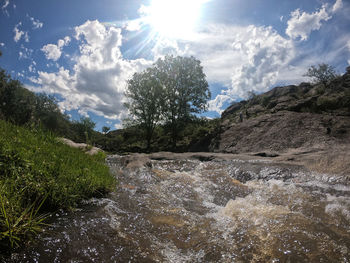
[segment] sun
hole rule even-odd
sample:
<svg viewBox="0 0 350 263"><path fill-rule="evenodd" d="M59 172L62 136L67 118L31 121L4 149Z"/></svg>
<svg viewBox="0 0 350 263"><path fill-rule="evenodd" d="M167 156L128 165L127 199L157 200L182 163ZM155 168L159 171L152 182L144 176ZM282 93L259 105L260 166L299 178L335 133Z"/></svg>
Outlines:
<svg viewBox="0 0 350 263"><path fill-rule="evenodd" d="M177 38L185 38L190 36L194 31L198 21L200 17L202 4L208 0L152 0L151 4L148 10L148 22L152 27L154 31L161 35L166 37Z"/></svg>

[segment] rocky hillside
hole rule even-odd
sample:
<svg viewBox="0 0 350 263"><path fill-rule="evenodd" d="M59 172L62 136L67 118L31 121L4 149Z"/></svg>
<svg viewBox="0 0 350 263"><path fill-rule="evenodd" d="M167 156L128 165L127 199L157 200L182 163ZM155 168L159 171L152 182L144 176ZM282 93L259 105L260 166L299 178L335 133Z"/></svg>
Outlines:
<svg viewBox="0 0 350 263"><path fill-rule="evenodd" d="M337 78L325 87L323 84L302 83L297 86L293 85L282 87L277 87L261 95L254 95L248 100L235 103L224 111L221 118L220 135L212 140L210 147L210 151L231 153L254 152L284 152L290 149L305 147L324 148L341 144L350 144L350 66L345 74Z"/></svg>

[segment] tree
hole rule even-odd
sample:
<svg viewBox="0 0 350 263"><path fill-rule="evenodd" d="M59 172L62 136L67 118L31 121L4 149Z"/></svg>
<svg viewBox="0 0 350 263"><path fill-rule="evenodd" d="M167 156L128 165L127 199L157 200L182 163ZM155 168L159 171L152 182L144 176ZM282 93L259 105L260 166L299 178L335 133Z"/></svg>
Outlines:
<svg viewBox="0 0 350 263"><path fill-rule="evenodd" d="M62 114L57 103L57 101L54 96L41 93L40 94L36 94L35 99L35 104L34 119L33 121L38 125L42 126L42 127L57 133L61 135L65 133L65 131L68 127L69 123L67 115Z"/></svg>
<svg viewBox="0 0 350 263"><path fill-rule="evenodd" d="M308 70L303 76L310 77L314 83L322 83L326 88L329 83L329 82L338 77L335 70L333 66L323 63L316 66L312 65Z"/></svg>
<svg viewBox="0 0 350 263"><path fill-rule="evenodd" d="M193 57L167 56L163 59L158 59L154 66L157 73L157 78L161 84L164 94L163 115L166 122L170 123L172 134L172 145L174 150L176 148L176 144L179 126L179 124L189 118L194 113L200 113L206 110L208 100L211 96L203 69L199 61Z"/></svg>
<svg viewBox="0 0 350 263"><path fill-rule="evenodd" d="M107 134L109 132L111 128L106 126L103 126L102 129L103 134Z"/></svg>
<svg viewBox="0 0 350 263"><path fill-rule="evenodd" d="M34 93L24 88L20 82L12 79L10 75L6 74L5 70L0 68L0 114L5 120L10 121L17 124L22 125L28 122L32 119L34 112L34 107L36 97Z"/></svg>
<svg viewBox="0 0 350 263"><path fill-rule="evenodd" d="M130 113L134 118L132 120L134 124L139 124L144 130L147 143L147 150L150 149L152 137L156 126L161 119L164 100L163 91L162 87L159 82L154 66L153 68L149 68L144 71L140 73L135 73L131 79L127 83L127 89L125 94L128 100L128 102L124 104L128 109Z"/></svg>
<svg viewBox="0 0 350 263"><path fill-rule="evenodd" d="M84 142L87 144L92 144L92 140L93 130L95 128L96 124L88 117L81 117L79 121L74 121L72 126L74 133L74 139L75 141Z"/></svg>

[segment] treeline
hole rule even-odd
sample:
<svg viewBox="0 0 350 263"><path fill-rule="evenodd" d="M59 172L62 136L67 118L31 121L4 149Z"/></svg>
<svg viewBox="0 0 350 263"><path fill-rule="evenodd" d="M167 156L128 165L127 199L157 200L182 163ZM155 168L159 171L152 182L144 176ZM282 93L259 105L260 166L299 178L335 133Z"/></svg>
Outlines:
<svg viewBox="0 0 350 263"><path fill-rule="evenodd" d="M59 108L56 99L52 96L41 93L42 94L36 94L23 87L22 83L17 80L12 79L3 69L0 69L0 119L8 121L14 124L29 127L37 127L52 132L58 136L65 137L77 142L88 142L92 143L94 137L97 133L94 131L95 123L88 118L82 118L78 121L70 121L68 116L62 113Z"/></svg>
<svg viewBox="0 0 350 263"><path fill-rule="evenodd" d="M94 130L96 124L89 118L83 117L78 121L71 121L68 115L62 113L59 108L57 101L54 97L44 94L37 94L25 88L22 83L8 75L5 70L0 69L0 118L17 125L49 131L58 136L68 138L76 142L82 142L99 147L106 151L113 153L143 152L152 151L204 151L208 149L210 140L214 137L217 132L217 124L218 120L210 120L194 116L189 114L184 117L176 119L175 129L171 122L162 121L155 123L152 132L152 142L147 140L144 124L131 119L124 129L109 131L108 127L103 127L103 133ZM174 149L173 139L174 129L176 132L176 146ZM162 95L162 100L166 97Z"/></svg>

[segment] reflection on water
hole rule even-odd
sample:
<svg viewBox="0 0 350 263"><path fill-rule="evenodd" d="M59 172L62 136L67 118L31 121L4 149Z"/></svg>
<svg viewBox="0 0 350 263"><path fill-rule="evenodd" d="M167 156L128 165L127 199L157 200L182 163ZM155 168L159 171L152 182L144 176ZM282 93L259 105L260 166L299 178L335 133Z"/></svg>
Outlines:
<svg viewBox="0 0 350 263"><path fill-rule="evenodd" d="M120 183L115 192L105 199L92 199L79 211L72 214L58 214L52 218L52 226L40 236L41 241L30 245L24 250L14 254L6 262L350 262L350 187L338 178L325 175L317 175L306 172L300 167L259 162L225 161L169 160L132 163L125 161L127 157L110 156L108 160L112 170Z"/></svg>

